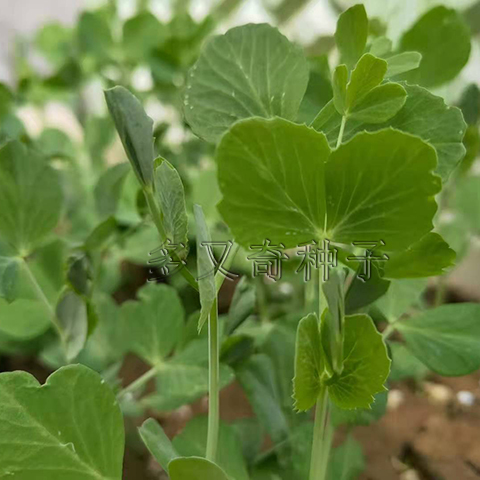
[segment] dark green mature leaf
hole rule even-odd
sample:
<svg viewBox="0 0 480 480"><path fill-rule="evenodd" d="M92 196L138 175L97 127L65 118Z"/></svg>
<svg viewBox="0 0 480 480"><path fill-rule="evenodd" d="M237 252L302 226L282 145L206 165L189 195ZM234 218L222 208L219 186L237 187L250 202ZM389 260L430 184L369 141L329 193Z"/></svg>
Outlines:
<svg viewBox="0 0 480 480"><path fill-rule="evenodd" d="M144 443L150 452L164 470L168 473L168 465L173 460L180 457L170 440L166 435L160 424L152 418L148 418L139 429L139 433Z"/></svg>
<svg viewBox="0 0 480 480"><path fill-rule="evenodd" d="M280 444L288 438L289 434L289 428L287 420L278 400L278 389L273 372L273 366L271 360L265 355L259 354L253 356L236 370L236 375L239 382L246 393L256 415L275 444Z"/></svg>
<svg viewBox="0 0 480 480"><path fill-rule="evenodd" d="M335 375L327 381L329 396L338 407L346 409L369 408L373 401L375 394L386 390L384 384L388 377L391 362L387 354L386 347L381 335L377 330L372 320L368 315L359 314L346 317L345 322L344 357L343 371L340 375Z"/></svg>
<svg viewBox="0 0 480 480"><path fill-rule="evenodd" d="M369 92L381 83L387 70L387 62L368 53L362 56L352 73L347 89L346 98L346 107L347 111L353 110L364 98Z"/></svg>
<svg viewBox="0 0 480 480"><path fill-rule="evenodd" d="M83 247L87 252L97 251L103 248L107 242L117 230L118 224L114 217L109 217L97 225L85 240Z"/></svg>
<svg viewBox="0 0 480 480"><path fill-rule="evenodd" d="M350 8L341 14L338 20L335 36L335 41L340 52L341 60L344 63L351 69L352 69L365 50L368 34L368 20L364 5L359 4Z"/></svg>
<svg viewBox="0 0 480 480"><path fill-rule="evenodd" d="M175 245L183 244L186 249L188 242L188 220L185 203L185 195L182 181L176 169L167 161L161 158L161 162L155 171L155 187L156 193L163 215L163 223L168 239Z"/></svg>
<svg viewBox="0 0 480 480"><path fill-rule="evenodd" d="M249 480L247 469L242 453L242 448L236 433L234 427L220 422L217 458L218 466L222 468L229 477L236 480ZM179 434L174 438L173 445L180 454L185 457L195 456L200 457L205 456L208 427L208 419L204 416L193 418Z"/></svg>
<svg viewBox="0 0 480 480"><path fill-rule="evenodd" d="M405 103L407 95L406 90L400 84L394 83L389 83L379 86L373 89L365 95L361 101L349 113L349 119L352 119L370 124L382 123L388 120L398 113Z"/></svg>
<svg viewBox="0 0 480 480"><path fill-rule="evenodd" d="M384 267L384 277L389 278L418 278L441 275L445 273L445 269L455 264L454 263L456 254L448 245L438 233L430 232L413 244L406 250L390 256Z"/></svg>
<svg viewBox="0 0 480 480"><path fill-rule="evenodd" d="M365 467L365 460L361 446L350 434L342 445L333 450L331 458L329 462L329 469L327 475L327 480L353 480L357 479L359 474L362 473Z"/></svg>
<svg viewBox="0 0 480 480"><path fill-rule="evenodd" d="M228 318L225 324L225 334L229 335L240 325L254 312L256 304L256 288L250 283L248 281L247 277L242 277L238 283L237 283L228 314Z"/></svg>
<svg viewBox="0 0 480 480"><path fill-rule="evenodd" d="M0 477L10 476L24 479L45 478L52 480L77 480L81 478L121 480L124 443L123 418L114 395L99 375L84 366L75 365L62 368L51 375L44 386L40 386L33 376L25 372L0 373L0 435L2 446L0 450Z"/></svg>
<svg viewBox="0 0 480 480"><path fill-rule="evenodd" d="M117 86L104 92L107 104L114 123L127 155L136 174L138 179L142 186L152 186L153 180L153 164L154 160L153 139L152 135L153 127L153 120L147 116L141 104L135 96L123 87Z"/></svg>
<svg viewBox="0 0 480 480"><path fill-rule="evenodd" d="M125 347L138 355L153 366L158 365L170 354L179 341L184 323L184 311L180 300L176 292L172 287L163 284L149 283L138 292L139 301L126 301L121 308L121 312L125 337Z"/></svg>
<svg viewBox="0 0 480 480"><path fill-rule="evenodd" d="M389 342L389 347L392 359L392 365L389 380L393 382L409 379L421 380L425 378L430 372L429 368L421 362L418 358L413 355L403 343L395 342Z"/></svg>
<svg viewBox="0 0 480 480"><path fill-rule="evenodd" d="M474 84L469 84L463 92L458 105L462 111L464 118L468 125L476 125L480 120L480 89L478 85Z"/></svg>
<svg viewBox="0 0 480 480"><path fill-rule="evenodd" d="M436 171L445 182L453 170L465 155L465 148L462 142L466 127L460 110L455 107L448 107L442 98L432 94L422 87L404 84L404 88L407 92L407 99L405 105L393 118L382 124L371 125L353 120L348 121L345 129L344 140L348 140L357 133L364 130L374 131L388 127L394 128L420 137L434 147L437 153L438 161ZM324 132L331 146L335 146L340 129L341 117L336 111L332 101L322 110L312 124L315 129Z"/></svg>
<svg viewBox="0 0 480 480"><path fill-rule="evenodd" d="M318 319L315 313L312 313L302 319L299 323L297 333L295 363L295 376L293 380L294 390L293 397L295 401L295 409L299 411L304 411L308 410L315 405L322 388L321 379L325 369L325 364L323 358L322 344L318 324Z"/></svg>
<svg viewBox="0 0 480 480"><path fill-rule="evenodd" d="M406 76L409 81L429 87L441 85L455 78L468 61L471 47L469 29L465 21L459 13L443 6L438 6L425 13L402 37L400 43L400 49L404 51L416 51L421 53L423 58L419 68Z"/></svg>
<svg viewBox="0 0 480 480"><path fill-rule="evenodd" d="M480 368L480 351L478 347L480 340L480 305L471 303L445 305L427 311L397 323L397 327L404 337L407 347L415 356L436 373L447 376L457 376L466 375Z"/></svg>
<svg viewBox="0 0 480 480"><path fill-rule="evenodd" d="M229 480L229 479L225 472L217 465L203 458L197 457L181 457L171 461L169 465L169 475L171 480Z"/></svg>
<svg viewBox="0 0 480 480"><path fill-rule="evenodd" d="M326 166L325 180L327 187L327 238L346 244L357 241L384 240L386 249L391 251L404 248L416 241L433 228L432 219L437 207L433 196L440 190L440 179L430 173L436 167L436 156L433 148L418 138L392 129L371 133L361 133L333 152Z"/></svg>
<svg viewBox="0 0 480 480"><path fill-rule="evenodd" d="M14 301L15 295L15 287L18 275L19 265L20 260L14 257L6 257L0 256L0 297L10 302Z"/></svg>
<svg viewBox="0 0 480 480"><path fill-rule="evenodd" d="M404 52L391 56L386 59L388 64L387 71L385 75L386 78L390 78L399 75L403 73L409 72L418 68L420 64L422 59L422 55L417 52Z"/></svg>
<svg viewBox="0 0 480 480"><path fill-rule="evenodd" d="M0 300L0 332L3 334L18 340L28 340L37 337L46 331L51 325L51 313L40 300L36 300L19 298L10 303L4 300Z"/></svg>
<svg viewBox="0 0 480 480"><path fill-rule="evenodd" d="M215 271L205 243L211 241L209 230L203 212L202 207L198 205L194 205L194 213L197 231L197 261L198 281L201 309L198 325L199 332L201 331L210 314L213 305L217 297L217 292L215 280Z"/></svg>
<svg viewBox="0 0 480 480"><path fill-rule="evenodd" d="M56 315L62 331L62 340L64 344L66 357L68 361L75 359L83 348L87 339L88 331L88 325L87 306L85 302L81 297L71 290L67 290L60 299L56 307Z"/></svg>
<svg viewBox="0 0 480 480"><path fill-rule="evenodd" d="M83 12L79 19L77 28L78 30L78 41L80 49L84 54L88 54L94 57L100 62L105 61L109 56L113 43L112 35L110 31L109 26L105 19L97 12Z"/></svg>
<svg viewBox="0 0 480 480"><path fill-rule="evenodd" d="M385 391L376 394L370 408L366 409L364 408L360 408L352 410L347 410L337 407L333 402L331 406L331 418L332 424L336 427L343 425L356 426L360 425L365 426L369 425L377 421L386 413L387 407L388 393Z"/></svg>
<svg viewBox="0 0 480 480"><path fill-rule="evenodd" d="M308 83L308 65L301 48L290 43L277 29L265 24L249 24L229 30L225 35L215 36L206 43L197 62L190 71L185 98L185 116L193 131L202 138L212 142L217 142L222 134L237 120L258 116L267 118L277 116L292 120L296 119L297 113Z"/></svg>
<svg viewBox="0 0 480 480"><path fill-rule="evenodd" d="M219 182L223 197L218 209L234 234L236 241L245 246L260 244L267 238L274 244L282 243L287 247L292 247L304 242L309 242L314 238L320 238L325 221L324 164L328 158L330 151L324 136L303 125L296 125L280 118L269 120L256 118L237 122L222 139L217 151Z"/></svg>
<svg viewBox="0 0 480 480"><path fill-rule="evenodd" d="M7 242L22 255L30 254L33 249L41 243L44 238L56 225L59 219L63 203L63 195L58 175L49 165L19 142L14 141L7 144L0 149L0 219L0 236L3 241Z"/></svg>

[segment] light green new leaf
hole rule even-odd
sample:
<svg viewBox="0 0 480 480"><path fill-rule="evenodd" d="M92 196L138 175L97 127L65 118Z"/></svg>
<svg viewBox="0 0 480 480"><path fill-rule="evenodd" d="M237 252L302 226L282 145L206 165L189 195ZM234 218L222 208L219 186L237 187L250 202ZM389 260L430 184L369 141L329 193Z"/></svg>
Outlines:
<svg viewBox="0 0 480 480"><path fill-rule="evenodd" d="M147 116L139 100L131 93L123 87L117 86L104 92L107 104L114 123L127 155L138 179L142 186L151 186L153 182L153 166L154 156L152 131L153 127L153 120Z"/></svg>
<svg viewBox="0 0 480 480"><path fill-rule="evenodd" d="M458 185L458 187L455 192L455 205L461 217L465 220L472 232L475 232L478 236L480 233L480 177L476 176L472 176L461 180Z"/></svg>
<svg viewBox="0 0 480 480"><path fill-rule="evenodd" d="M374 400L369 409L361 408L350 410L346 410L338 407L334 404L331 405L331 419L332 423L335 428L342 425L357 426L366 426L378 421L385 414L387 409L388 394L387 390L379 393L374 396Z"/></svg>
<svg viewBox="0 0 480 480"><path fill-rule="evenodd" d="M303 125L297 125L279 118L270 120L256 118L237 122L223 138L217 150L219 182L223 197L218 207L221 214L233 233L236 241L245 246L260 244L267 238L275 245L282 243L288 248L320 237L325 221L324 166L330 152L325 136Z"/></svg>
<svg viewBox="0 0 480 480"><path fill-rule="evenodd" d="M360 314L346 317L345 322L344 355L343 372L339 375L335 375L327 381L329 396L338 407L346 409L369 408L374 400L374 395L386 390L384 386L389 374L391 362L387 354L386 347L381 335L377 330L372 320L368 315Z"/></svg>
<svg viewBox="0 0 480 480"><path fill-rule="evenodd" d="M165 36L166 29L159 21L156 16L149 12L145 11L127 20L123 26L123 53L136 63L140 60L148 60L148 57L152 50L160 46Z"/></svg>
<svg viewBox="0 0 480 480"><path fill-rule="evenodd" d="M391 354L392 360L391 373L390 371L389 381L396 382L408 379L413 379L418 381L424 379L430 372L429 368L410 352L404 343L394 342L389 342L389 346Z"/></svg>
<svg viewBox="0 0 480 480"><path fill-rule="evenodd" d="M418 68L420 64L422 59L422 55L417 52L403 52L398 54L390 56L386 59L388 64L387 71L385 77L389 78L414 70Z"/></svg>
<svg viewBox="0 0 480 480"><path fill-rule="evenodd" d="M40 386L33 376L25 372L0 373L0 477L26 479L72 480L85 479L97 480L101 479L118 480L122 479L122 469L124 445L124 429L122 415L113 393L98 374L83 366L75 365L62 368L51 375L44 386Z"/></svg>
<svg viewBox="0 0 480 480"><path fill-rule="evenodd" d="M150 452L164 470L168 473L168 465L173 460L180 457L170 440L166 435L160 424L152 418L148 418L138 430L141 437L144 443Z"/></svg>
<svg viewBox="0 0 480 480"><path fill-rule="evenodd" d="M83 348L87 339L88 331L88 326L87 305L81 297L71 290L67 290L60 299L56 307L56 315L62 332L61 334L65 349L66 356L68 361L75 359Z"/></svg>
<svg viewBox="0 0 480 480"><path fill-rule="evenodd" d="M407 95L406 91L400 84L394 83L388 83L374 88L368 93L362 99L349 113L348 118L363 122L370 124L382 123L388 120L398 113L405 104Z"/></svg>
<svg viewBox="0 0 480 480"><path fill-rule="evenodd" d="M79 47L84 54L89 54L95 57L99 61L104 61L108 59L109 53L113 46L113 39L106 19L98 12L93 12L85 11L79 18L77 29Z"/></svg>
<svg viewBox="0 0 480 480"><path fill-rule="evenodd" d="M344 63L351 69L352 69L365 50L368 34L368 20L364 5L359 4L350 8L341 14L338 20L335 35L335 41L340 52L341 60Z"/></svg>
<svg viewBox="0 0 480 480"><path fill-rule="evenodd" d="M63 196L59 178L56 171L51 168L42 158L19 142L13 141L3 146L0 151L0 238L23 255L28 254L43 241L45 236L55 227L59 219L63 203Z"/></svg>
<svg viewBox="0 0 480 480"><path fill-rule="evenodd" d="M129 164L125 162L113 166L106 170L100 177L94 189L95 202L96 210L102 218L107 218L116 214L118 205L122 194L123 187L125 183L128 173L131 172L131 168Z"/></svg>
<svg viewBox="0 0 480 480"><path fill-rule="evenodd" d="M327 187L327 238L346 244L357 241L385 241L385 249L391 251L404 248L418 240L433 228L432 220L437 208L434 196L440 189L440 178L431 173L436 165L436 154L433 148L418 138L389 128L375 133L361 133L332 152L330 159L326 166L325 179Z"/></svg>
<svg viewBox="0 0 480 480"><path fill-rule="evenodd" d="M333 100L336 108L339 114L344 115L346 106L346 94L348 78L348 70L346 65L340 65L336 67L333 76L332 86L333 88Z"/></svg>
<svg viewBox="0 0 480 480"><path fill-rule="evenodd" d="M222 423L220 423L217 457L218 466L222 468L231 479L240 480L249 480L247 468L242 453L242 446L233 426ZM182 431L173 439L173 445L180 454L185 457L189 457L194 456L201 457L205 456L208 425L208 418L204 415L191 420Z"/></svg>
<svg viewBox="0 0 480 480"><path fill-rule="evenodd" d="M124 338L126 349L135 353L153 366L158 365L170 354L179 341L184 323L184 311L180 300L175 290L171 287L164 284L149 283L138 292L138 301L128 301L122 304L121 311L122 321L125 334Z"/></svg>
<svg viewBox="0 0 480 480"><path fill-rule="evenodd" d="M448 376L459 376L466 375L480 368L480 305L471 303L444 305L401 321L396 324L403 336L409 350L421 361L437 374Z"/></svg>
<svg viewBox="0 0 480 480"><path fill-rule="evenodd" d="M5 335L17 340L28 340L36 337L44 333L51 325L51 313L45 306L45 304L38 300L20 298L15 300L11 304L4 300L0 300L0 332Z"/></svg>
<svg viewBox="0 0 480 480"><path fill-rule="evenodd" d="M377 57L383 58L383 57L389 55L392 50L392 41L386 37L382 36L374 39L370 47L369 53Z"/></svg>
<svg viewBox="0 0 480 480"><path fill-rule="evenodd" d="M197 62L190 70L184 102L186 120L196 134L208 141L217 142L222 134L237 120L258 116L267 118L277 116L292 120L296 119L298 110L307 87L309 76L308 64L301 48L289 42L277 29L265 24L251 24L231 29L225 34L211 38L205 45Z"/></svg>
<svg viewBox="0 0 480 480"><path fill-rule="evenodd" d="M209 255L207 246L205 242L211 242L211 238L201 205L194 205L194 214L197 231L197 263L198 281L201 309L198 325L198 331L200 332L208 318L211 312L212 307L217 297L217 292L215 280L215 268Z"/></svg>
<svg viewBox="0 0 480 480"><path fill-rule="evenodd" d="M169 465L169 475L171 480L229 480L229 479L225 472L217 465L203 458L197 457L181 457L171 461Z"/></svg>
<svg viewBox="0 0 480 480"><path fill-rule="evenodd" d="M318 322L318 318L314 312L305 317L299 322L296 340L295 369L295 376L293 380L294 390L293 397L295 401L295 409L299 411L304 411L308 410L315 405L322 388L321 379L325 369L325 365L323 361L323 354Z"/></svg>
<svg viewBox="0 0 480 480"><path fill-rule="evenodd" d="M343 138L345 142L359 132L365 130L374 131L388 127L394 128L420 137L434 147L437 153L438 161L436 171L445 182L453 170L465 155L465 148L462 142L466 128L461 112L458 108L447 106L442 98L432 94L422 87L413 85L403 84L407 94L407 99L405 105L393 118L382 124L366 124L352 119L347 122ZM311 126L317 130L325 133L331 146L335 146L339 133L342 117L336 111L332 100L317 116Z"/></svg>
<svg viewBox="0 0 480 480"><path fill-rule="evenodd" d="M20 262L19 258L11 257L6 257L0 256L0 297L10 302L14 301L15 295L15 289L18 273Z"/></svg>
<svg viewBox="0 0 480 480"><path fill-rule="evenodd" d="M346 100L346 105L347 111L353 110L371 90L379 85L384 78L387 68L387 62L368 53L362 56L351 75L350 81L347 87Z"/></svg>
<svg viewBox="0 0 480 480"><path fill-rule="evenodd" d="M226 320L224 329L227 336L231 334L239 326L255 311L256 303L256 287L251 283L249 283L247 276L243 276L237 284L234 293L229 309L228 315L228 319Z"/></svg>
<svg viewBox="0 0 480 480"><path fill-rule="evenodd" d="M441 6L437 6L426 13L404 34L400 41L400 50L405 51L414 51L422 53L422 61L419 68L405 76L412 83L417 83L429 87L438 86L454 79L467 63L470 55L471 45L469 28L461 14L452 9Z"/></svg>
<svg viewBox="0 0 480 480"><path fill-rule="evenodd" d="M161 158L161 164L155 169L155 187L156 193L163 215L163 223L168 239L175 245L183 244L186 249L188 241L188 221L185 203L185 195L182 181L176 169L167 161Z"/></svg>
<svg viewBox="0 0 480 480"><path fill-rule="evenodd" d="M356 480L360 474L364 471L365 465L365 460L361 446L350 434L345 441L338 447L333 450L328 469L327 480Z"/></svg>
<svg viewBox="0 0 480 480"><path fill-rule="evenodd" d="M445 269L453 265L455 260L456 254L448 245L438 233L430 232L413 244L406 250L390 256L389 260L385 262L384 271L384 277L389 278L418 278L441 275L445 273Z"/></svg>
<svg viewBox="0 0 480 480"><path fill-rule="evenodd" d="M390 282L390 286L386 294L380 298L376 303L385 317L390 322L395 322L412 307L417 306L428 283L427 278L418 278L414 279L395 279Z"/></svg>

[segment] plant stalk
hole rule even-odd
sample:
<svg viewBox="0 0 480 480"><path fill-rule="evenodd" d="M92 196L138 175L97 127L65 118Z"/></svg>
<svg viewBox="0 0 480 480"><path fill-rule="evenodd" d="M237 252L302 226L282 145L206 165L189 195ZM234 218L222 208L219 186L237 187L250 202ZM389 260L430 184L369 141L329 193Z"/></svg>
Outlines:
<svg viewBox="0 0 480 480"><path fill-rule="evenodd" d="M210 314L208 324L209 350L209 396L208 400L209 404L208 415L208 428L206 454L206 459L215 463L218 443L219 427L219 383L219 369L220 365L219 358L219 340L218 317L218 302L215 298Z"/></svg>
<svg viewBox="0 0 480 480"><path fill-rule="evenodd" d="M310 471L309 480L324 480L326 471L326 464L329 459L324 457L327 449L325 438L325 434L327 429L328 411L328 394L326 386L322 386L322 389L317 400L315 411L314 434L311 455Z"/></svg>
<svg viewBox="0 0 480 480"><path fill-rule="evenodd" d="M119 392L117 396L120 399L126 395L135 391L142 387L152 378L157 374L159 366L153 367L141 376Z"/></svg>
<svg viewBox="0 0 480 480"><path fill-rule="evenodd" d="M336 148L337 148L341 145L343 138L347 117L345 114L342 118L339 134L337 141Z"/></svg>

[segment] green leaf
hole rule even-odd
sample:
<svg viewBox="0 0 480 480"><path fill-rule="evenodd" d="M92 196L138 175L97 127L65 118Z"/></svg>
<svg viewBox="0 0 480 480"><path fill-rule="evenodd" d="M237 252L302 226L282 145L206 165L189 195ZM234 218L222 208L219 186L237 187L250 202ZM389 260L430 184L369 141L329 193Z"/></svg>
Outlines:
<svg viewBox="0 0 480 480"><path fill-rule="evenodd" d="M55 227L59 219L63 204L63 196L59 178L56 171L54 170L36 154L17 141L13 141L5 145L0 151L0 206L0 237L11 245L22 255L28 254L43 241L45 236Z"/></svg>
<svg viewBox="0 0 480 480"><path fill-rule="evenodd" d="M109 26L103 16L98 12L84 12L80 17L77 25L78 33L78 41L81 52L92 56L100 62L107 60L113 45L113 41Z"/></svg>
<svg viewBox="0 0 480 480"><path fill-rule="evenodd" d="M377 330L372 320L368 315L360 314L345 317L344 357L343 370L341 374L335 375L327 381L329 396L338 407L346 409L369 408L374 399L375 394L386 390L384 384L388 377L391 363L382 336Z"/></svg>
<svg viewBox="0 0 480 480"><path fill-rule="evenodd" d="M142 12L137 15L129 19L124 23L123 30L123 50L130 60L136 63L143 59L147 60L152 50L160 46L165 36L165 28L153 14L149 12Z"/></svg>
<svg viewBox="0 0 480 480"><path fill-rule="evenodd" d="M19 265L20 259L13 257L6 257L0 256L0 297L10 302L14 301L15 295L15 289L18 275Z"/></svg>
<svg viewBox="0 0 480 480"><path fill-rule="evenodd" d="M444 182L448 179L449 175L465 155L465 148L462 142L466 127L460 109L453 107L448 107L442 98L432 94L422 87L404 84L404 88L407 92L407 99L405 105L393 118L382 124L370 125L352 120L347 122L343 138L345 142L359 132L364 130L373 131L390 127L418 136L433 146L437 152L438 160L436 171L442 178ZM318 114L312 125L316 130L324 132L331 146L335 146L339 133L342 117L336 112L332 101Z"/></svg>
<svg viewBox="0 0 480 480"><path fill-rule="evenodd" d="M169 475L171 480L229 480L225 472L215 464L203 458L197 457L184 457L172 460L169 465Z"/></svg>
<svg viewBox="0 0 480 480"><path fill-rule="evenodd" d="M304 411L308 410L315 405L322 388L321 380L325 367L323 356L322 346L317 318L316 314L312 313L302 319L299 323L297 333L295 361L295 376L293 380L294 388L293 397L295 401L295 409L299 411Z"/></svg>
<svg viewBox="0 0 480 480"><path fill-rule="evenodd" d="M404 52L391 56L386 59L388 64L387 71L385 77L390 78L404 73L409 72L418 68L420 64L422 59L422 55L417 52Z"/></svg>
<svg viewBox="0 0 480 480"><path fill-rule="evenodd" d="M93 230L88 236L85 241L83 247L87 252L97 251L103 248L107 242L117 230L118 224L114 217L109 217L97 225Z"/></svg>
<svg viewBox="0 0 480 480"><path fill-rule="evenodd" d="M349 113L348 118L371 124L382 123L388 120L398 113L405 103L407 95L406 91L400 84L394 83L388 83L379 86L371 90Z"/></svg>
<svg viewBox="0 0 480 480"><path fill-rule="evenodd" d="M185 203L185 195L182 181L176 169L167 161L161 158L161 162L155 171L155 185L156 195L163 213L163 222L167 237L174 245L183 244L186 249L188 242L188 221Z"/></svg>
<svg viewBox="0 0 480 480"><path fill-rule="evenodd" d="M60 299L56 307L56 316L62 331L62 341L65 343L67 360L70 361L76 358L85 345L88 333L88 325L87 306L83 299L73 291L67 289Z"/></svg>
<svg viewBox="0 0 480 480"><path fill-rule="evenodd" d="M394 322L399 319L400 316L407 312L409 308L415 306L419 303L421 296L428 284L428 280L424 278L418 278L416 279L395 279L390 282L390 286L386 294L379 299L376 304L389 322Z"/></svg>
<svg viewBox="0 0 480 480"><path fill-rule="evenodd" d="M440 179L430 173L436 167L436 155L433 148L418 138L392 129L371 133L360 133L332 153L326 167L325 180L327 187L327 238L346 244L361 241L383 240L386 250L391 251L404 248L419 239L433 228L432 220L437 208L434 196L440 189Z"/></svg>
<svg viewBox="0 0 480 480"><path fill-rule="evenodd" d="M413 244L406 250L390 256L389 260L385 262L384 269L384 277L389 278L418 278L441 275L445 273L445 269L453 265L455 260L456 254L448 245L438 233L430 232Z"/></svg>
<svg viewBox="0 0 480 480"><path fill-rule="evenodd" d="M390 342L389 346L392 358L392 364L389 381L395 382L407 379L423 380L430 372L427 366L426 366L412 354L404 344L397 342Z"/></svg>
<svg viewBox="0 0 480 480"><path fill-rule="evenodd" d="M107 104L114 123L127 155L136 174L139 181L142 186L152 186L153 180L153 163L154 159L153 140L152 134L153 128L153 120L147 116L139 100L125 88L117 86L104 92Z"/></svg>
<svg viewBox="0 0 480 480"><path fill-rule="evenodd" d="M273 366L271 360L266 355L258 354L253 356L236 370L237 379L247 395L249 400L256 415L271 438L274 444L280 444L289 438L289 428L287 420L278 401L278 389L273 372Z"/></svg>
<svg viewBox="0 0 480 480"><path fill-rule="evenodd" d="M0 332L17 340L28 340L36 337L44 333L51 325L51 313L41 301L21 298L14 300L11 304L4 300L0 300Z"/></svg>
<svg viewBox="0 0 480 480"><path fill-rule="evenodd" d="M175 290L171 287L164 284L149 283L138 292L138 301L126 301L121 308L121 313L125 336L126 348L139 356L153 366L161 364L176 346L181 336L184 323L184 311L180 300Z"/></svg>
<svg viewBox="0 0 480 480"><path fill-rule="evenodd" d="M480 305L471 303L444 305L399 322L396 326L402 334L409 350L421 361L437 374L448 376L459 376L466 375L480 368L480 351L478 347L480 336Z"/></svg>
<svg viewBox="0 0 480 480"><path fill-rule="evenodd" d="M352 410L347 410L337 407L333 402L331 406L331 418L332 424L336 427L343 425L354 426L367 426L377 421L385 415L387 409L388 393L385 391L375 394L373 403L370 408L366 409L364 408L360 408Z"/></svg>
<svg viewBox="0 0 480 480"><path fill-rule="evenodd" d="M350 8L341 14L338 20L335 35L335 41L340 52L341 60L344 63L351 69L352 69L365 50L368 34L368 20L364 5L359 4Z"/></svg>
<svg viewBox="0 0 480 480"><path fill-rule="evenodd" d="M267 118L277 116L292 120L296 119L297 113L306 89L309 76L308 65L301 48L290 43L277 29L265 24L249 24L231 29L225 34L211 38L204 46L197 62L190 71L184 103L186 120L197 135L211 142L217 142L222 134L236 121L250 117L258 116Z"/></svg>
<svg viewBox="0 0 480 480"><path fill-rule="evenodd" d="M170 440L166 435L160 424L152 418L148 418L139 429L139 433L144 443L150 452L164 470L168 472L168 465L173 460L180 457Z"/></svg>
<svg viewBox="0 0 480 480"><path fill-rule="evenodd" d="M350 434L342 445L334 449L329 464L329 468L327 476L327 480L355 480L365 470L365 460L361 446Z"/></svg>
<svg viewBox="0 0 480 480"><path fill-rule="evenodd" d="M248 480L249 478L245 462L242 453L242 449L234 427L220 422L217 458L218 466L223 469L230 478L237 480ZM190 457L192 456L201 457L205 456L208 425L208 419L204 415L193 419L189 422L179 435L174 438L173 443L176 450L184 457Z"/></svg>
<svg viewBox="0 0 480 480"><path fill-rule="evenodd" d="M347 87L346 102L347 111L353 110L363 99L369 92L380 84L384 78L387 68L387 62L368 53L362 56L351 75L350 81Z"/></svg>
<svg viewBox="0 0 480 480"><path fill-rule="evenodd" d="M389 55L392 50L392 41L385 36L381 36L374 39L370 47L369 53L377 57L383 57Z"/></svg>
<svg viewBox="0 0 480 480"><path fill-rule="evenodd" d="M95 203L97 211L102 218L107 218L116 214L122 191L127 175L131 170L129 163L122 163L111 167L101 175L94 189Z"/></svg>
<svg viewBox="0 0 480 480"><path fill-rule="evenodd" d="M200 332L209 316L213 305L217 297L217 291L216 287L214 266L208 253L208 249L203 243L212 241L210 235L203 212L202 207L198 205L194 205L194 213L197 230L197 259L198 281L201 309L198 325L198 331Z"/></svg>
<svg viewBox="0 0 480 480"><path fill-rule="evenodd" d="M422 61L419 68L407 75L408 82L417 83L428 87L439 86L454 79L466 64L469 58L471 49L469 28L460 14L454 10L441 6L437 6L426 13L404 34L400 41L400 50L405 51L416 51L422 54Z"/></svg>
<svg viewBox="0 0 480 480"><path fill-rule="evenodd" d="M12 476L25 479L46 478L53 480L77 480L81 478L121 480L124 445L124 428L122 415L114 395L99 375L84 366L75 365L62 368L51 375L44 386L40 386L33 376L25 372L1 373L0 378L0 436L2 444L0 451L0 477Z"/></svg>
<svg viewBox="0 0 480 480"><path fill-rule="evenodd" d="M257 118L237 122L222 139L217 151L219 182L223 197L218 207L221 214L233 233L236 241L245 246L260 244L267 238L275 245L282 243L287 247L293 247L320 237L325 223L324 164L328 158L330 151L324 136L303 125L297 125L282 119L267 120Z"/></svg>
<svg viewBox="0 0 480 480"><path fill-rule="evenodd" d="M254 312L256 305L256 288L248 280L246 276L240 279L236 286L230 306L228 314L228 318L225 324L225 334L229 335L249 317Z"/></svg>
<svg viewBox="0 0 480 480"><path fill-rule="evenodd" d="M334 72L332 84L333 88L333 100L336 108L339 114L344 115L346 108L346 96L348 77L348 70L346 65L338 65Z"/></svg>

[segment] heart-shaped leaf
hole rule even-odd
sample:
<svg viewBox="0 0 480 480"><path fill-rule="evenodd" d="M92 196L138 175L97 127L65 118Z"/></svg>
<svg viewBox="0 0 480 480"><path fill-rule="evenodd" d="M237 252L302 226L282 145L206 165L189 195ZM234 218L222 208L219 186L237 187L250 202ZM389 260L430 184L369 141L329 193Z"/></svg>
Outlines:
<svg viewBox="0 0 480 480"><path fill-rule="evenodd" d="M113 394L109 388L98 374L83 366L74 365L62 368L51 375L44 386L40 386L33 376L24 372L2 373L0 377L0 477L15 477L20 479L47 478L53 480L104 479L121 480L124 445L124 430L122 414Z"/></svg>
<svg viewBox="0 0 480 480"><path fill-rule="evenodd" d="M169 475L171 480L229 480L225 472L217 465L203 458L197 457L181 457L171 461L169 465Z"/></svg>
<svg viewBox="0 0 480 480"><path fill-rule="evenodd" d="M309 76L308 65L301 48L290 43L277 29L265 24L250 24L231 29L224 35L216 36L207 41L197 62L190 71L184 102L185 116L193 131L202 138L212 142L218 141L221 135L237 120L257 116L268 118L278 116L292 120L296 119L297 113L306 89Z"/></svg>

